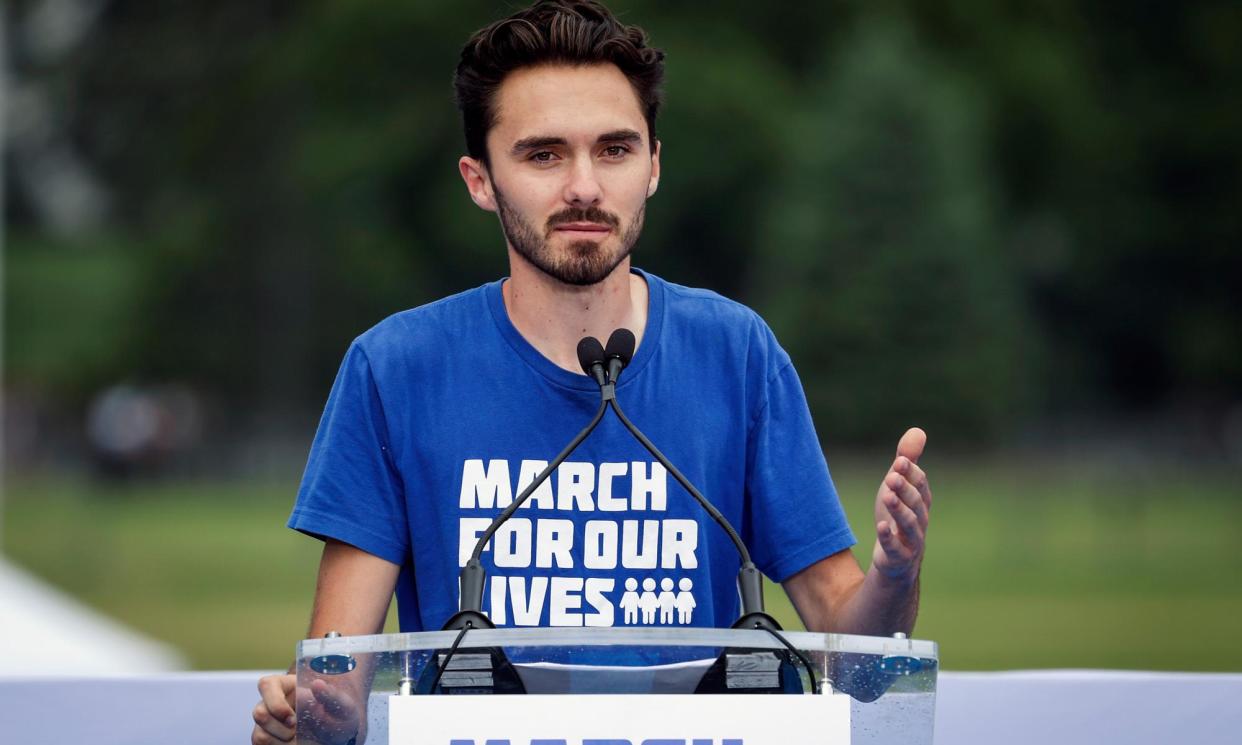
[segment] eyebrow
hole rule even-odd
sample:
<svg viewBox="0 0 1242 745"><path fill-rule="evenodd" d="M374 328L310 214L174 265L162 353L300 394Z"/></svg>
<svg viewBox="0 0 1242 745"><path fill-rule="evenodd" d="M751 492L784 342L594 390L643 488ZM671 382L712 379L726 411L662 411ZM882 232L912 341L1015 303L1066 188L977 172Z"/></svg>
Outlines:
<svg viewBox="0 0 1242 745"><path fill-rule="evenodd" d="M511 149L511 154L517 156L536 149L553 146L563 146L569 144L565 138L552 136L532 136L517 141ZM596 139L596 144L621 142L628 143L637 143L642 141L642 135L637 131L630 129L619 129L602 134Z"/></svg>
<svg viewBox="0 0 1242 745"><path fill-rule="evenodd" d="M511 150L511 155L520 155L528 151L550 146L567 145L566 138L545 136L535 136L521 139L515 143Z"/></svg>
<svg viewBox="0 0 1242 745"><path fill-rule="evenodd" d="M597 144L608 142L642 143L642 136L639 132L629 129L621 129L602 134L597 140Z"/></svg>

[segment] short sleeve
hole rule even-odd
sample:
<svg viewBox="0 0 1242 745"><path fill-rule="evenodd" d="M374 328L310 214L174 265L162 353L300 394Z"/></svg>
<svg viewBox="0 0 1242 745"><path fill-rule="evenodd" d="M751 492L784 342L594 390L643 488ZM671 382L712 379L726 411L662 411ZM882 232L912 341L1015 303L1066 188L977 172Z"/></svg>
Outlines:
<svg viewBox="0 0 1242 745"><path fill-rule="evenodd" d="M747 488L749 520L747 530L752 557L758 568L774 581L780 582L817 561L852 546L856 541L842 508L816 435L800 381L793 366L786 358L785 364L766 382L766 400L751 426L748 447Z"/></svg>
<svg viewBox="0 0 1242 745"><path fill-rule="evenodd" d="M362 347L356 341L346 354L330 394L312 446L295 505L288 523L289 527L321 539L332 538L352 545L395 564L405 563L409 547L404 491L393 463L382 403L368 359Z"/></svg>

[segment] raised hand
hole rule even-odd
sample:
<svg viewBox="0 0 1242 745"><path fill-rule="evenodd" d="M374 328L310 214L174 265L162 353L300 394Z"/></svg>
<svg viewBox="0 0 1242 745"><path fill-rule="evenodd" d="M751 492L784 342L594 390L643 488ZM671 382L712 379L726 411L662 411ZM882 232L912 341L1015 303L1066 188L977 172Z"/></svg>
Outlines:
<svg viewBox="0 0 1242 745"><path fill-rule="evenodd" d="M877 493L875 508L877 539L873 554L873 567L888 578L915 580L921 567L932 499L932 495L927 477L918 464L926 444L927 436L920 428L911 428L900 438L896 456Z"/></svg>

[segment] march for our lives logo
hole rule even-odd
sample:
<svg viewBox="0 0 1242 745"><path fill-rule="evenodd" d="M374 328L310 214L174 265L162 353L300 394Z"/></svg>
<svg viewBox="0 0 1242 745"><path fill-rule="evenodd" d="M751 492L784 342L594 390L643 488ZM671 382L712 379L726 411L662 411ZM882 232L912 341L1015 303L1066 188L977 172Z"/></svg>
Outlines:
<svg viewBox="0 0 1242 745"><path fill-rule="evenodd" d="M691 625L697 605L692 577L684 576L698 568L699 523L695 520L663 517L667 510L667 471L659 462L595 463L566 461L524 502L517 515L528 509L534 517L512 517L497 531L489 545L495 571L490 574L485 610L496 625L543 626ZM459 516L459 566L465 566L478 539L498 513L535 480L548 461L522 460L515 470L507 459L463 460L459 508L486 516ZM583 523L562 516L568 513L596 513ZM573 570L580 576L558 576L563 569Z"/></svg>

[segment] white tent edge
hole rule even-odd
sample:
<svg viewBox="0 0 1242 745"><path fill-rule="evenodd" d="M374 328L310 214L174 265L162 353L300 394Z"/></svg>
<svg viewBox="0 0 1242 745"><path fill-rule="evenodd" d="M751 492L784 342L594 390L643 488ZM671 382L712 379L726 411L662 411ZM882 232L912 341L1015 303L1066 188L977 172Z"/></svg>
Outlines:
<svg viewBox="0 0 1242 745"><path fill-rule="evenodd" d="M188 665L184 657L172 646L146 637L59 591L0 556L0 672L0 676L79 676L152 674L184 670Z"/></svg>

